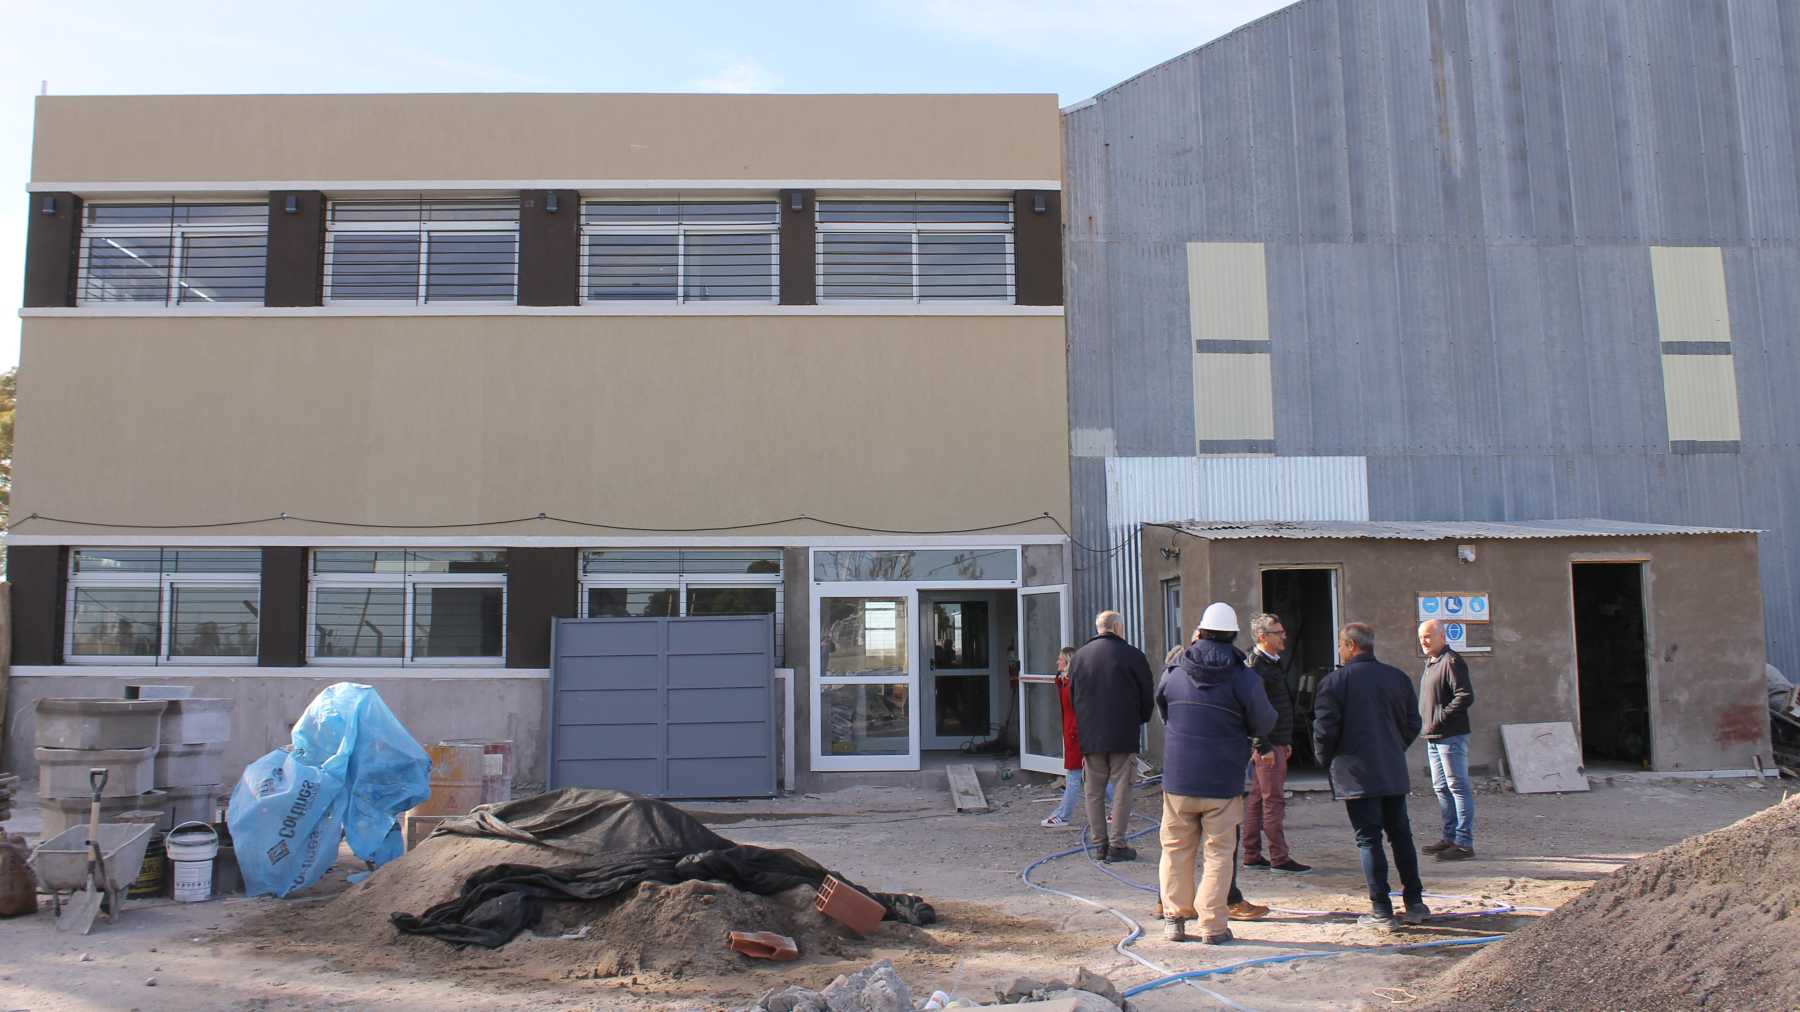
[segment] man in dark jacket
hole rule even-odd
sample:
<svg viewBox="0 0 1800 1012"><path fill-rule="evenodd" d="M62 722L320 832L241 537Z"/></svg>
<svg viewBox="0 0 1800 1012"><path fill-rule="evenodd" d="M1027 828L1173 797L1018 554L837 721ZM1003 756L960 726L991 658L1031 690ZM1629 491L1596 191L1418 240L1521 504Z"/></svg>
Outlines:
<svg viewBox="0 0 1800 1012"><path fill-rule="evenodd" d="M1293 743L1294 703L1287 684L1288 655L1286 631L1280 617L1265 612L1252 618L1250 629L1255 643L1247 663L1259 676L1264 690L1277 715L1275 725L1268 733L1253 740L1252 783L1246 802L1243 827L1244 867L1268 868L1276 872L1301 875L1312 868L1292 859L1285 835L1285 782ZM1261 839L1266 834L1270 853L1266 859L1261 854Z"/></svg>
<svg viewBox="0 0 1800 1012"><path fill-rule="evenodd" d="M1206 608L1198 637L1163 674L1155 700L1165 723L1160 878L1166 940L1186 940L1186 921L1199 917L1202 942L1219 945L1232 939L1228 923L1228 895L1232 878L1237 829L1242 817L1246 765L1251 753L1250 738L1269 734L1277 715L1264 693L1260 678L1245 665L1245 656L1232 645L1238 625L1234 610L1221 602ZM1203 870L1198 889L1194 881L1195 856L1204 841Z"/></svg>
<svg viewBox="0 0 1800 1012"><path fill-rule="evenodd" d="M1357 923L1389 930L1396 926L1381 838L1385 833L1403 886L1404 921L1416 924L1428 916L1406 804L1409 782L1405 750L1420 733L1422 722L1412 681L1402 672L1374 658L1374 632L1367 624L1349 623L1340 630L1338 648L1341 664L1318 687L1313 735L1316 756L1327 769L1335 798L1343 799L1359 848L1372 910Z"/></svg>
<svg viewBox="0 0 1800 1012"><path fill-rule="evenodd" d="M1149 721L1154 705L1154 687L1147 657L1122 639L1123 621L1118 612L1104 611L1096 617L1097 635L1082 646L1071 660L1067 674L1083 760L1085 805L1089 835L1098 841L1098 855L1102 861L1130 861L1137 855L1126 843L1132 804L1132 777L1143 725ZM1106 795L1109 784L1112 792L1112 825L1108 834L1106 819Z"/></svg>
<svg viewBox="0 0 1800 1012"><path fill-rule="evenodd" d="M1471 732L1469 712L1474 696L1466 662L1448 646L1442 622L1435 619L1422 623L1418 629L1420 646L1427 659L1420 685L1421 716L1433 789L1439 802L1443 828L1439 842L1423 847L1424 852L1434 854L1438 860L1462 860L1473 858L1474 793L1468 770L1468 745Z"/></svg>

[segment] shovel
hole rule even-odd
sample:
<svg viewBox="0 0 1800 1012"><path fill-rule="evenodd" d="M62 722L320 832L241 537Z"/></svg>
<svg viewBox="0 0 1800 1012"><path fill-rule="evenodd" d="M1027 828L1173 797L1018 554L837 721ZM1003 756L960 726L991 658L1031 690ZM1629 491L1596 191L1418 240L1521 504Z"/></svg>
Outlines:
<svg viewBox="0 0 1800 1012"><path fill-rule="evenodd" d="M83 935L89 934L101 907L106 889L104 863L99 844L99 823L102 792L108 778L108 768L91 768L89 772L92 795L87 841L88 857L86 871L86 883L82 890L75 894L57 918L56 927L59 931L75 931Z"/></svg>

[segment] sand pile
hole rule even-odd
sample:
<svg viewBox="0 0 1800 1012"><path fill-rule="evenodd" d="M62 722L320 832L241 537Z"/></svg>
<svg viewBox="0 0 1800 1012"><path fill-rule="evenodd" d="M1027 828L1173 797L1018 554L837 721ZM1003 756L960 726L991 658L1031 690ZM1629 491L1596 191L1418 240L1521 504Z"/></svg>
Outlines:
<svg viewBox="0 0 1800 1012"><path fill-rule="evenodd" d="M1800 1000L1800 816L1800 796L1719 830L1692 838L1638 860L1596 883L1581 897L1448 972L1427 990L1438 1008L1611 1010L1680 1008L1793 1009Z"/></svg>
<svg viewBox="0 0 1800 1012"><path fill-rule="evenodd" d="M713 882L642 883L608 900L592 903L548 903L540 926L499 949L457 948L433 938L401 935L389 922L390 912L418 913L453 896L470 873L498 863L536 864L547 867L582 863L579 857L531 845L490 838L437 835L333 899L302 908L287 907L251 930L256 937L281 938L280 947L326 960L344 970L391 969L414 977L482 970L539 980L627 977L673 980L739 972L748 967L785 967L866 957L878 947L941 948L923 929L886 921L873 939L862 939L811 909L815 890L804 888L764 897ZM803 957L799 962L778 964L750 960L728 950L724 938L731 931L773 931L795 938Z"/></svg>

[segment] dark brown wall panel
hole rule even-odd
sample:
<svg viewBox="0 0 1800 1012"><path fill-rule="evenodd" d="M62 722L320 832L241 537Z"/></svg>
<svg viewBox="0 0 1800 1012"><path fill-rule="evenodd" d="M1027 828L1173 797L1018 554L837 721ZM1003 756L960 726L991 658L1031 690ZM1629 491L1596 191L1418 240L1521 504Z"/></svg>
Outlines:
<svg viewBox="0 0 1800 1012"><path fill-rule="evenodd" d="M66 307L75 305L75 287L82 201L73 193L31 193L29 199L27 250L23 307Z"/></svg>
<svg viewBox="0 0 1800 1012"><path fill-rule="evenodd" d="M552 618L570 618L575 616L578 590L578 548L508 548L506 666L510 668L544 668L550 665L550 631Z"/></svg>
<svg viewBox="0 0 1800 1012"><path fill-rule="evenodd" d="M521 192L521 223L518 290L518 304L529 306L573 306L579 303L580 230L580 195L574 190L527 190Z"/></svg>
<svg viewBox="0 0 1800 1012"><path fill-rule="evenodd" d="M1060 306L1064 303L1063 286L1062 226L1059 192L1039 191L1015 191L1015 239L1016 303L1020 305Z"/></svg>
<svg viewBox="0 0 1800 1012"><path fill-rule="evenodd" d="M258 664L267 667L298 667L305 665L305 647L307 588L306 548L301 547L264 547L262 553L260 634Z"/></svg>
<svg viewBox="0 0 1800 1012"><path fill-rule="evenodd" d="M11 584L12 632L12 664L17 665L50 665L62 663L64 597L67 583L67 548L59 546L15 546L7 548L8 579Z"/></svg>
<svg viewBox="0 0 1800 1012"><path fill-rule="evenodd" d="M322 304L326 198L319 191L279 191L270 193L265 305L269 307L317 306Z"/></svg>
<svg viewBox="0 0 1800 1012"><path fill-rule="evenodd" d="M811 190L781 190L780 198L779 273L780 295L779 302L783 305L816 305L816 219L815 192Z"/></svg>

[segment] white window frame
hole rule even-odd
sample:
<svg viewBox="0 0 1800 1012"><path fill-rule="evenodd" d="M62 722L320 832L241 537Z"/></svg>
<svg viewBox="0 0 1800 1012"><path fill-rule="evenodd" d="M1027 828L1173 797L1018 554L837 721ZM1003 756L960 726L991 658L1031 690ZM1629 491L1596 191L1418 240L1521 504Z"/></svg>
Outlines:
<svg viewBox="0 0 1800 1012"><path fill-rule="evenodd" d="M259 226L237 222L89 223L89 207L142 206L174 209L186 206L254 203L249 201L185 201L171 205L168 201L103 201L83 208L78 240L76 306L157 305L156 300L90 300L85 296L91 283L90 247L92 239L143 238L167 239L170 243L168 274L164 281L164 295L159 305L171 308L206 303L219 305L258 304L250 300L221 301L204 297L193 300L182 299L184 285L181 279L186 257L187 239L194 235L262 239L265 248L264 287L267 291L267 224Z"/></svg>
<svg viewBox="0 0 1800 1012"><path fill-rule="evenodd" d="M777 219L773 222L714 223L698 224L672 223L589 223L585 210L589 205L640 202L585 199L581 203L581 219L579 240L580 304L611 305L623 303L673 304L684 305L691 303L687 296L687 237L691 235L767 235L770 253L770 294L768 298L713 299L697 300L704 303L757 303L779 304L780 294L779 204L773 198L768 202L776 209ZM591 284L589 240L591 236L626 236L673 235L676 239L675 299L651 299L589 298ZM675 206L702 206L705 202L669 201ZM760 203L758 199L728 203Z"/></svg>
<svg viewBox="0 0 1800 1012"><path fill-rule="evenodd" d="M258 606L258 645L261 637L261 573L202 573L158 572L76 573L76 554L71 551L64 607L63 659L67 665L140 665L151 666L172 664L197 665L256 665L257 655L188 656L172 654L173 642L172 618L174 591L177 586L219 589L249 588L255 595ZM75 654L75 601L78 590L97 588L144 590L155 589L158 593L159 638L157 651L154 655Z"/></svg>
<svg viewBox="0 0 1800 1012"><path fill-rule="evenodd" d="M776 592L776 607L772 618L774 641L771 646L777 661L782 661L786 645L783 625L787 604L784 589L784 574L662 573L625 574L607 573L581 576L579 588L578 617L590 618L589 590L594 589L622 589L671 590L675 592L677 607L675 617L688 617L688 589L752 589L773 588Z"/></svg>
<svg viewBox="0 0 1800 1012"><path fill-rule="evenodd" d="M421 219L416 222L336 221L334 213L338 200L328 201L326 211L326 245L324 257L323 300L325 305L369 306L469 304L518 304L520 254L523 210L521 205L518 217L509 222L498 219L432 221L425 217L422 208L433 203L491 199L499 201L507 198L462 197L437 193L421 203ZM333 293L336 259L336 237L342 233L405 234L417 229L419 240L419 255L415 297L386 299L362 298L335 299ZM429 279L432 233L472 233L505 234L509 225L512 242L512 283L510 296L478 299L464 298L430 300Z"/></svg>
<svg viewBox="0 0 1800 1012"><path fill-rule="evenodd" d="M815 290L818 304L889 304L908 301L900 298L859 296L845 297L827 297L824 235L831 233L900 233L909 235L911 255L911 303L917 305L927 303L1013 305L1017 304L1015 224L1016 209L1011 202L990 198L971 198L965 201L928 200L916 202L938 204L956 202L979 204L1006 203L1007 219L1004 224L989 222L829 222L819 220L820 208L831 203L893 203L897 201L874 198L863 200L833 196L814 201L815 228L820 237L815 250ZM1004 234L1006 293L1005 299L986 297L952 298L934 297L928 300L922 296L919 235L928 233L937 234L982 235Z"/></svg>
<svg viewBox="0 0 1800 1012"><path fill-rule="evenodd" d="M308 587L306 621L306 661L309 666L430 668L435 667L494 667L505 662L510 633L507 611L510 573L464 573L406 572L407 557L414 549L385 548L373 550L403 552L400 572L346 573L320 573L315 571L314 550L308 551ZM470 587L501 590L501 630L499 654L490 656L413 658L416 591L421 587ZM317 592L321 587L351 589L402 589L402 645L398 658L362 656L322 657L316 655L317 635Z"/></svg>

